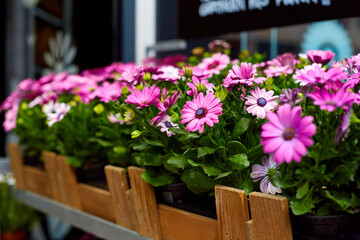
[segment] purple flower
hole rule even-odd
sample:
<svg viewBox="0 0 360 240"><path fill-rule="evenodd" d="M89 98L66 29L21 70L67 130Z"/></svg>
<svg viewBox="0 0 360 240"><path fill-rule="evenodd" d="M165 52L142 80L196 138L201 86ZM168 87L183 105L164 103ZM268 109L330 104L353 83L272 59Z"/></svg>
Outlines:
<svg viewBox="0 0 360 240"><path fill-rule="evenodd" d="M171 136L176 134L169 129L172 128L179 129L178 124L172 122L170 118L171 117L167 115L163 117L157 126L159 126L161 127L160 131L162 132L166 132L168 137L172 137Z"/></svg>
<svg viewBox="0 0 360 240"><path fill-rule="evenodd" d="M129 95L125 101L127 103L131 104L138 105L138 109L145 107L149 107L151 105L155 105L158 103L160 94L160 88L155 86L156 85L152 85L149 89L149 87L144 87L142 90L136 89L133 93Z"/></svg>
<svg viewBox="0 0 360 240"><path fill-rule="evenodd" d="M251 94L246 97L247 101L245 103L246 105L250 105L246 110L254 116L256 115L259 118L264 119L267 113L271 112L278 104L275 100L279 98L279 96L273 96L274 92L274 91L271 90L267 92L265 88L263 89L258 88L260 87L256 87L255 90L251 90L250 93Z"/></svg>
<svg viewBox="0 0 360 240"><path fill-rule="evenodd" d="M94 99L95 97L99 97L100 99L100 101L107 103L110 101L116 101L121 95L121 90L122 88L120 83L119 82L115 82L111 84L108 82L104 82L102 85L102 86L96 88L91 94L92 96L89 98Z"/></svg>
<svg viewBox="0 0 360 240"><path fill-rule="evenodd" d="M179 72L179 68L177 68L173 66L163 66L158 69L158 74L154 74L152 75L152 79L156 80L160 80L169 81L173 83L176 83L181 77Z"/></svg>
<svg viewBox="0 0 360 240"><path fill-rule="evenodd" d="M301 86L309 85L324 84L328 82L329 81L337 81L343 79L347 79L348 77L344 70L340 68L331 68L326 72L325 68L321 68L321 64L313 63L315 64L309 65L304 67L304 69L297 70L295 75L294 76L295 81L296 83L300 83Z"/></svg>
<svg viewBox="0 0 360 240"><path fill-rule="evenodd" d="M29 78L22 81L18 84L17 88L20 93L22 98L28 99L31 100L33 99L40 94L41 94L41 86L39 82L35 80Z"/></svg>
<svg viewBox="0 0 360 240"><path fill-rule="evenodd" d="M353 93L346 90L346 89L342 88L335 92L329 92L329 90L325 87L319 88L321 87L315 86L313 92L308 95L314 102L313 104L316 105L320 105L320 109L325 110L329 110L327 111L332 112L337 108L344 108L346 111L355 100L355 97Z"/></svg>
<svg viewBox="0 0 360 240"><path fill-rule="evenodd" d="M262 85L263 81L266 81L266 78L262 77L255 78L256 74L257 75L256 71L256 67L250 63L247 63L243 62L240 67L237 65L233 65L232 69L229 72L227 76L223 81L223 86L229 89L230 90L236 86L242 85L243 86L252 86L254 81L255 82Z"/></svg>
<svg viewBox="0 0 360 240"><path fill-rule="evenodd" d="M210 83L206 80L199 80L197 77L193 76L192 78L192 82L188 82L187 85L187 86L191 88L191 90L188 90L187 93L188 95L193 96L197 96L199 93L199 88L204 88L205 91L206 89L206 94L211 93L215 92L214 91L215 86L211 83Z"/></svg>
<svg viewBox="0 0 360 240"><path fill-rule="evenodd" d="M213 41L208 44L208 48L209 52L223 52L223 51L231 48L231 44L230 44L224 40L215 40Z"/></svg>
<svg viewBox="0 0 360 240"><path fill-rule="evenodd" d="M133 67L127 68L122 74L120 80L130 86L132 85L136 85L140 84L143 80L143 78L144 72L142 67L138 67L134 66Z"/></svg>
<svg viewBox="0 0 360 240"><path fill-rule="evenodd" d="M252 171L250 175L254 182L261 180L260 187L261 192L269 194L273 194L280 193L283 191L281 189L272 185L269 179L269 175L272 174L277 171L280 165L280 164L275 162L273 158L273 154L270 154L269 157L265 156L262 159L262 165L256 164L255 163L252 167Z"/></svg>
<svg viewBox="0 0 360 240"><path fill-rule="evenodd" d="M0 106L0 114L3 111L8 110L14 106L19 104L21 97L20 93L17 89L10 94Z"/></svg>
<svg viewBox="0 0 360 240"><path fill-rule="evenodd" d="M262 128L261 136L262 138L261 143L263 146L263 151L266 153L274 153L274 161L278 163L282 163L286 160L287 164L293 160L300 162L302 156L307 154L307 150L306 147L313 145L313 141L310 137L316 134L316 125L312 123L314 118L310 116L301 117L301 107L297 106L293 108L288 104L286 104L279 107L278 114L271 112L267 114L269 122L262 125L261 130Z"/></svg>
<svg viewBox="0 0 360 240"><path fill-rule="evenodd" d="M177 65L177 63L182 62L187 62L188 58L187 56L179 54L173 56L169 56L164 59L164 65L170 65L176 67Z"/></svg>
<svg viewBox="0 0 360 240"><path fill-rule="evenodd" d="M341 140L345 138L347 133L348 133L350 125L350 119L352 112L353 112L351 107L350 106L349 110L345 111L345 113L344 114L340 116L340 118L342 122L340 126L336 129L335 140L336 145L340 140Z"/></svg>
<svg viewBox="0 0 360 240"><path fill-rule="evenodd" d="M285 53L281 55L271 61L266 62L266 65L270 66L266 69L264 71L267 77L275 77L279 76L284 73L285 75L292 74L295 69L295 65L300 62L298 61L300 60L296 60L296 55L295 55L291 53ZM265 64L261 65L262 66Z"/></svg>
<svg viewBox="0 0 360 240"><path fill-rule="evenodd" d="M5 132L9 132L10 131L16 127L16 122L18 110L18 105L14 105L13 107L8 110L5 114L5 122L4 120L3 125Z"/></svg>
<svg viewBox="0 0 360 240"><path fill-rule="evenodd" d="M199 69L203 69L205 74L211 77L215 74L217 75L221 73L219 72L228 66L227 65L230 63L230 59L229 56L221 53L217 53L212 56L207 58L204 58L200 64L198 66Z"/></svg>
<svg viewBox="0 0 360 240"><path fill-rule="evenodd" d="M334 57L335 55L336 54L328 50L327 51L319 50L310 50L312 51L307 51L307 57L314 63L318 63L324 65L328 64Z"/></svg>
<svg viewBox="0 0 360 240"><path fill-rule="evenodd" d="M282 89L283 94L280 94L280 103L283 104L288 103L293 106L294 105L295 105L296 100L298 97L298 93L300 93L300 89L296 88L292 89Z"/></svg>
<svg viewBox="0 0 360 240"><path fill-rule="evenodd" d="M174 96L169 96L163 101L165 102L159 102L157 105L157 106L160 111L157 115L157 116L152 119L151 121L151 125L153 125L155 123L159 123L167 113L170 107L174 105L181 94L181 91L179 94L177 90L176 89L173 95ZM157 124L156 125L157 127Z"/></svg>

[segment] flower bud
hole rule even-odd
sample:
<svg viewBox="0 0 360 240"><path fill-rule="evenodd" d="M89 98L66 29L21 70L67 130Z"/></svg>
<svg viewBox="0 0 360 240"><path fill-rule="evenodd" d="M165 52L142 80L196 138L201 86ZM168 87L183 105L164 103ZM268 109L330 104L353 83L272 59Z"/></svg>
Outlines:
<svg viewBox="0 0 360 240"><path fill-rule="evenodd" d="M131 134L131 138L133 139L138 137L143 133L141 131L137 130L133 131Z"/></svg>
<svg viewBox="0 0 360 240"><path fill-rule="evenodd" d="M102 114L100 113L104 112L104 106L100 103L96 105L93 109L96 114Z"/></svg>

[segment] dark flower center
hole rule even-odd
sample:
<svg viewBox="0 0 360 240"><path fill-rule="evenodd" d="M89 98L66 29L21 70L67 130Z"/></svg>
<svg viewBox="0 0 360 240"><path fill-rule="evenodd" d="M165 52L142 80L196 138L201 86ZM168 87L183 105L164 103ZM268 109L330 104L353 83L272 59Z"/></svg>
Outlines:
<svg viewBox="0 0 360 240"><path fill-rule="evenodd" d="M282 135L285 140L290 140L294 137L295 133L293 129L291 128L286 128L283 132L283 133Z"/></svg>
<svg viewBox="0 0 360 240"><path fill-rule="evenodd" d="M219 64L219 62L217 61L213 62L212 64L208 65L208 69L212 69L216 68Z"/></svg>
<svg viewBox="0 0 360 240"><path fill-rule="evenodd" d="M266 99L262 98L258 98L260 99L257 99L257 104L262 107L264 107L267 103Z"/></svg>
<svg viewBox="0 0 360 240"><path fill-rule="evenodd" d="M195 116L197 117L195 118L199 118L199 119L204 117L206 114L206 109L204 108L199 108L196 112Z"/></svg>
<svg viewBox="0 0 360 240"><path fill-rule="evenodd" d="M165 121L165 126L168 128L172 127L171 123L169 121Z"/></svg>
<svg viewBox="0 0 360 240"><path fill-rule="evenodd" d="M148 101L145 101L140 104L145 105L149 103Z"/></svg>

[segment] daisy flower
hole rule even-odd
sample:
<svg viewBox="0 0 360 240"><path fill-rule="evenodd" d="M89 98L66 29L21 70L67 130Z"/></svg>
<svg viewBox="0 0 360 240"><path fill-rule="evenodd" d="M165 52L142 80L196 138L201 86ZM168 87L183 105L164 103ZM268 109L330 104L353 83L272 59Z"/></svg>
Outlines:
<svg viewBox="0 0 360 240"><path fill-rule="evenodd" d="M143 79L144 72L142 67L138 67L134 66L127 68L122 74L119 80L129 85L136 85L140 83Z"/></svg>
<svg viewBox="0 0 360 240"><path fill-rule="evenodd" d="M263 89L258 88L260 87L256 87L255 90L251 90L250 93L251 94L246 97L247 101L245 103L246 105L250 105L246 110L254 116L256 115L259 119L260 118L264 119L267 113L271 112L278 104L275 100L279 98L279 96L273 96L274 92L272 90L267 92L265 88Z"/></svg>
<svg viewBox="0 0 360 240"><path fill-rule="evenodd" d="M291 53L285 53L281 55L280 55L276 58L272 60L267 62L268 68L264 70L264 74L265 73L267 77L274 77L280 76L283 72L285 75L292 74L295 69L295 65L300 62L298 61L300 60L296 60L296 55L295 55Z"/></svg>
<svg viewBox="0 0 360 240"><path fill-rule="evenodd" d="M182 114L181 119L182 119L181 124L189 122L186 127L187 132L193 131L192 132L199 130L200 133L202 133L204 129L205 122L208 126L212 127L214 123L218 123L219 121L218 116L222 115L222 105L219 98L215 98L215 94L209 94L204 97L203 93L201 93L191 101L187 101L184 107L181 111Z"/></svg>
<svg viewBox="0 0 360 240"><path fill-rule="evenodd" d="M161 121L163 117L167 114L168 109L175 104L178 98L180 97L181 93L182 92L178 93L178 92L176 89L173 95L174 96L169 96L163 101L165 102L159 102L157 105L160 111L157 115L157 116L152 119L151 121L151 125L152 125L157 122Z"/></svg>
<svg viewBox="0 0 360 240"><path fill-rule="evenodd" d="M47 118L48 122L48 126L50 127L55 123L61 121L69 110L70 110L71 106L68 104L63 103L59 103L49 102L48 104L44 105L43 110Z"/></svg>
<svg viewBox="0 0 360 240"><path fill-rule="evenodd" d="M343 79L347 79L348 77L344 70L341 68L332 68L327 71L326 71L324 67L323 69L321 64L314 63L311 65L306 66L302 69L298 69L295 74L293 78L296 80L295 83L300 83L301 86L309 85L324 84L328 82L329 81L337 81Z"/></svg>
<svg viewBox="0 0 360 240"><path fill-rule="evenodd" d="M100 101L107 103L110 101L116 101L121 95L122 85L118 82L111 83L107 82L103 82L102 86L96 88L95 91L90 95L94 96L92 98L98 97L99 99L100 97Z"/></svg>
<svg viewBox="0 0 360 240"><path fill-rule="evenodd" d="M167 136L170 137L173 135L175 135L175 133L171 132L170 129L171 128L179 129L178 124L174 123L170 120L170 116L166 115L167 116L164 116L157 126L159 126L161 127L160 131L162 132L166 132Z"/></svg>
<svg viewBox="0 0 360 240"><path fill-rule="evenodd" d="M212 56L207 58L204 58L203 60L198 66L199 69L203 69L204 70L204 74L210 76L208 77L212 77L214 73L215 74L217 75L220 74L220 71L227 67L227 66L230 62L230 57L227 55L221 53L217 53Z"/></svg>
<svg viewBox="0 0 360 240"><path fill-rule="evenodd" d="M263 146L263 151L266 153L274 153L274 161L278 163L282 163L285 161L289 163L293 160L300 163L302 156L307 154L307 149L305 148L313 145L313 141L310 137L316 134L316 125L312 123L314 118L310 116L301 117L301 107L297 106L293 108L288 104L286 104L279 107L277 114L270 112L267 115L269 122L262 125L261 130L262 128L261 136L262 138L261 143Z"/></svg>
<svg viewBox="0 0 360 240"><path fill-rule="evenodd" d="M252 167L252 171L250 175L254 182L260 181L261 179L260 188L261 192L269 194L273 194L280 193L283 191L281 189L272 185L269 179L269 175L275 173L278 169L280 165L280 164L275 162L273 158L273 154L270 154L269 157L265 156L262 159L262 165L256 164L255 163Z"/></svg>
<svg viewBox="0 0 360 240"><path fill-rule="evenodd" d="M157 70L158 72L158 74L153 74L152 77L153 80L160 80L169 81L173 83L176 83L181 77L180 75L179 68L177 68L173 66L162 66Z"/></svg>
<svg viewBox="0 0 360 240"><path fill-rule="evenodd" d="M202 89L206 90L206 94L208 94L214 92L214 90L215 86L211 83L210 83L206 80L201 80L195 76L192 77L192 82L189 82L188 81L187 86L191 88L191 90L188 90L187 93L188 95L193 96L197 96L199 93L199 88L204 88Z"/></svg>
<svg viewBox="0 0 360 240"><path fill-rule="evenodd" d="M8 110L5 114L5 119L3 123L3 125L5 132L9 132L10 131L16 127L16 122L18 111L18 105L14 105L13 107Z"/></svg>
<svg viewBox="0 0 360 240"><path fill-rule="evenodd" d="M262 77L254 78L257 74L256 69L256 67L250 63L247 63L243 62L242 64L241 62L241 67L237 65L233 65L232 69L229 72L227 76L223 81L223 86L231 90L234 87L239 85L248 86L252 86L254 81L255 82L262 85L263 81L266 81L266 78Z"/></svg>
<svg viewBox="0 0 360 240"><path fill-rule="evenodd" d="M321 87L319 87L315 86L313 92L308 95L314 102L312 103L315 105L320 105L320 109L323 110L329 110L327 111L332 112L337 108L341 107L347 110L349 106L349 105L353 103L355 99L355 97L353 93L346 90L346 89L342 88L335 92L330 93L326 87L319 88Z"/></svg>
<svg viewBox="0 0 360 240"><path fill-rule="evenodd" d="M125 101L126 102L130 104L138 105L138 109L152 105L156 105L158 101L158 99L160 95L160 88L155 86L156 85L152 85L149 89L149 87L145 87L141 90L137 89L132 93L129 95Z"/></svg>
<svg viewBox="0 0 360 240"><path fill-rule="evenodd" d="M118 123L122 124L125 122L122 118L121 120L121 115L122 114L118 113L114 115L113 113L109 113L111 114L107 117L109 121L109 122L114 123Z"/></svg>
<svg viewBox="0 0 360 240"><path fill-rule="evenodd" d="M352 112L353 112L351 107L350 109L346 111L343 115L340 116L341 124L336 130L335 138L335 142L336 144L341 140L345 138L349 130Z"/></svg>
<svg viewBox="0 0 360 240"><path fill-rule="evenodd" d="M306 52L308 58L314 63L318 63L324 65L328 64L334 57L335 55L336 54L328 50L327 51L319 50L311 50Z"/></svg>

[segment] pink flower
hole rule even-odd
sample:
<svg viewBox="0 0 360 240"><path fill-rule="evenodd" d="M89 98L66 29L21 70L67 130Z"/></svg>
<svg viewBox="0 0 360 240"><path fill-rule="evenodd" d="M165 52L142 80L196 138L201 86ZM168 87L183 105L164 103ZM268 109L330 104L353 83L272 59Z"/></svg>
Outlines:
<svg viewBox="0 0 360 240"><path fill-rule="evenodd" d="M262 85L263 81L266 81L266 78L262 77L255 78L256 74L257 75L256 71L256 67L250 63L247 63L243 62L240 67L237 65L233 65L232 69L229 72L227 76L223 81L223 86L224 86L230 90L236 86L240 85L247 86L252 86L254 81L255 82Z"/></svg>
<svg viewBox="0 0 360 240"><path fill-rule="evenodd" d="M285 53L281 55L280 55L276 58L270 61L266 62L266 65L270 66L266 70L265 68L264 72L268 78L269 77L280 76L283 72L285 75L292 74L295 69L295 65L300 62L298 61L300 60L296 60L296 55L295 55L291 53ZM262 66L265 64L261 65Z"/></svg>
<svg viewBox="0 0 360 240"><path fill-rule="evenodd" d="M352 108L348 109L350 110L345 111L345 113L344 114L340 116L340 118L342 122L340 126L336 129L335 140L336 145L340 140L341 140L345 138L349 130L350 124L350 118L352 114Z"/></svg>
<svg viewBox="0 0 360 240"><path fill-rule="evenodd" d="M269 194L273 194L280 193L283 191L281 189L272 185L269 179L269 170L272 171L274 170L277 171L280 165L279 163L275 162L273 158L273 154L270 154L269 157L265 156L262 159L262 165L256 164L255 163L252 167L252 171L250 175L254 182L261 180L260 187L261 192Z"/></svg>
<svg viewBox="0 0 360 240"><path fill-rule="evenodd" d="M319 50L310 50L312 51L307 51L307 57L314 63L318 63L324 65L328 64L334 57L335 55L336 54L328 50L327 51Z"/></svg>
<svg viewBox="0 0 360 240"><path fill-rule="evenodd" d="M42 105L43 105L51 101L56 102L58 98L58 96L55 92L51 91L47 91L49 92L45 92L41 95L37 97L32 101L28 104L29 108L31 108L39 104Z"/></svg>
<svg viewBox="0 0 360 240"><path fill-rule="evenodd" d="M100 99L100 101L107 103L110 101L115 101L121 96L121 92L122 88L120 83L119 82L115 82L111 84L108 82L104 82L101 87L97 87L93 93L92 92L93 97L91 98L99 97Z"/></svg>
<svg viewBox="0 0 360 240"><path fill-rule="evenodd" d="M121 81L131 86L132 85L136 85L140 84L143 80L143 78L144 72L142 67L138 67L134 66L133 67L127 68L122 74L120 81Z"/></svg>
<svg viewBox="0 0 360 240"><path fill-rule="evenodd" d="M208 48L209 52L223 52L223 51L231 48L231 44L227 42L224 40L216 39L218 40L214 40L208 44Z"/></svg>
<svg viewBox="0 0 360 240"><path fill-rule="evenodd" d="M121 119L121 114L119 113L118 112L115 116L113 113L109 113L111 114L107 117L110 122L113 123L117 123L124 124L125 122L125 120Z"/></svg>
<svg viewBox="0 0 360 240"><path fill-rule="evenodd" d="M172 56L169 56L164 59L164 64L166 65L177 66L177 63L182 62L187 62L188 58L187 56L179 54L176 55Z"/></svg>
<svg viewBox="0 0 360 240"><path fill-rule="evenodd" d="M258 87L256 87L255 90L251 90L250 93L251 94L246 97L247 101L244 103L251 106L246 109L246 110L254 116L256 115L259 119L260 118L264 119L267 113L271 112L278 104L275 100L279 98L279 96L273 96L274 92L272 90L266 93L266 89L261 89Z"/></svg>
<svg viewBox="0 0 360 240"><path fill-rule="evenodd" d="M272 65L274 66L269 66L268 68L264 70L264 74L265 73L267 77L277 77L284 73L286 75L293 73L293 69L292 69L287 66L280 66Z"/></svg>
<svg viewBox="0 0 360 240"><path fill-rule="evenodd" d="M157 122L161 121L166 114L170 107L174 105L181 94L181 91L179 94L177 90L176 89L173 95L174 96L169 96L163 101L165 102L159 102L157 105L160 111L157 115L157 116L152 119L151 121L151 125L152 125Z"/></svg>
<svg viewBox="0 0 360 240"><path fill-rule="evenodd" d="M191 88L191 90L189 90L188 89L187 94L191 96L195 96L199 94L199 88L204 88L205 91L206 89L206 94L214 92L214 90L215 86L211 83L210 83L206 80L199 80L197 77L193 76L192 78L192 82L188 82L187 85L187 86Z"/></svg>
<svg viewBox="0 0 360 240"><path fill-rule="evenodd" d="M209 75L207 76L212 77L213 74L217 74L216 75L220 74L220 71L227 67L227 66L230 62L230 60L229 56L221 53L217 53L212 56L207 58L204 58L203 60L198 66L199 69L203 69L204 70L204 74Z"/></svg>
<svg viewBox="0 0 360 240"><path fill-rule="evenodd" d="M9 132L10 131L16 127L16 122L18 110L18 105L14 105L13 107L8 110L5 114L5 121L3 123L4 130L5 132Z"/></svg>
<svg viewBox="0 0 360 240"><path fill-rule="evenodd" d="M207 72L209 71L202 69L199 68L195 66L193 68L192 75L196 77L200 80L204 80L209 77L209 74Z"/></svg>
<svg viewBox="0 0 360 240"><path fill-rule="evenodd" d="M156 80L160 80L169 81L173 83L176 83L181 77L179 73L179 69L175 67L171 66L163 66L158 69L158 72L160 73L152 75L152 79Z"/></svg>
<svg viewBox="0 0 360 240"><path fill-rule="evenodd" d="M69 105L70 104L49 102L48 104L44 105L43 111L45 114L47 118L48 122L48 126L50 127L55 123L61 121L70 109L72 107Z"/></svg>
<svg viewBox="0 0 360 240"><path fill-rule="evenodd" d="M218 116L222 115L222 105L219 98L215 98L215 94L209 94L204 97L203 93L201 93L191 101L187 101L184 107L181 111L182 114L181 119L182 119L181 124L189 122L185 128L188 132L192 131L193 132L199 130L200 133L202 133L204 129L205 122L208 126L212 127L214 123L218 123L219 121Z"/></svg>
<svg viewBox="0 0 360 240"><path fill-rule="evenodd" d="M179 129L178 124L174 123L170 120L170 116L166 115L167 116L164 116L157 126L159 126L161 127L160 131L162 132L166 132L168 137L172 137L170 136L175 135L175 133L171 132L170 128L172 128Z"/></svg>
<svg viewBox="0 0 360 240"><path fill-rule="evenodd" d="M16 105L20 105L19 104L21 97L20 93L17 89L10 94L0 106L0 113L5 110L7 110L11 108Z"/></svg>
<svg viewBox="0 0 360 240"><path fill-rule="evenodd" d="M300 93L300 89L296 88L292 89L282 89L283 94L280 94L280 103L284 104L285 103L290 103L290 105L295 105L295 103L298 97L298 93Z"/></svg>
<svg viewBox="0 0 360 240"><path fill-rule="evenodd" d="M138 105L138 109L152 105L156 105L158 101L158 99L160 95L160 88L155 86L156 85L152 85L149 89L149 87L145 87L141 90L137 89L131 94L129 95L125 101L126 102L130 104Z"/></svg>
<svg viewBox="0 0 360 240"><path fill-rule="evenodd" d="M335 92L330 93L328 89L325 87L320 88L320 87L315 86L313 92L308 95L314 102L313 104L316 105L320 105L320 109L325 110L329 110L327 111L332 112L337 108L341 107L347 110L352 103L354 102L355 98L354 94L353 93L346 90L346 89L342 88Z"/></svg>
<svg viewBox="0 0 360 240"><path fill-rule="evenodd" d="M293 108L288 104L286 104L279 107L278 114L271 112L267 114L269 122L262 125L261 138L262 136L261 144L264 146L263 151L266 153L274 153L274 161L278 163L282 163L285 161L289 163L293 160L297 162L301 162L301 156L306 155L307 151L306 147L313 146L313 141L310 137L316 134L316 125L312 123L314 118L311 116L306 116L301 119L301 107L297 106Z"/></svg>
<svg viewBox="0 0 360 240"><path fill-rule="evenodd" d="M315 64L309 65L304 67L304 69L297 70L295 76L294 74L294 79L296 79L295 83L300 83L301 86L309 85L324 84L328 82L329 81L337 81L343 79L347 79L348 77L344 70L340 68L332 68L330 69L326 72L325 68L321 68L321 64L313 63Z"/></svg>
<svg viewBox="0 0 360 240"><path fill-rule="evenodd" d="M41 86L39 82L35 80L29 78L22 81L18 84L17 88L20 93L22 98L28 99L31 100L33 99L40 94L41 94Z"/></svg>

